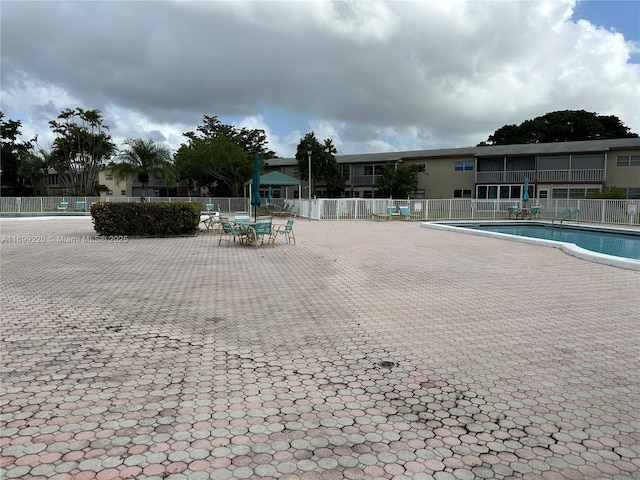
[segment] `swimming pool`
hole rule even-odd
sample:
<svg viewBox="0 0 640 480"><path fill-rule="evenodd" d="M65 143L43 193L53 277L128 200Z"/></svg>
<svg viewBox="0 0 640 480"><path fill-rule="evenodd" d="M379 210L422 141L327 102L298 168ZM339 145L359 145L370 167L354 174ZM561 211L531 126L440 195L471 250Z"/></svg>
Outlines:
<svg viewBox="0 0 640 480"><path fill-rule="evenodd" d="M640 230L577 225L552 226L546 222L470 222L440 222L423 225L433 228L453 229L453 231L498 237L506 239L557 247L568 253L581 258L602 263L636 270L640 270Z"/></svg>

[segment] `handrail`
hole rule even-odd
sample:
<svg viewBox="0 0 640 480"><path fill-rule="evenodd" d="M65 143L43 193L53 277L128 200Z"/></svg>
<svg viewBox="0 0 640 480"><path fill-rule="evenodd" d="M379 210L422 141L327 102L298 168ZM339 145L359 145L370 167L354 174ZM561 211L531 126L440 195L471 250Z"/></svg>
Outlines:
<svg viewBox="0 0 640 480"><path fill-rule="evenodd" d="M575 208L577 209L572 210L569 208L567 208L561 212L555 216L554 216L552 220L551 225L553 227L556 220L560 218L560 225L565 220L569 218L575 214L577 215L579 213L579 209Z"/></svg>

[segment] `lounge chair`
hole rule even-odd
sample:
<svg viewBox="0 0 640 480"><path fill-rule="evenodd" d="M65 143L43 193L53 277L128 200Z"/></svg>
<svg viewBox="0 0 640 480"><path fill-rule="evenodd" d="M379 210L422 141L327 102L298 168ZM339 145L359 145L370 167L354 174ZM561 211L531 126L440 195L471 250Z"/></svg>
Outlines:
<svg viewBox="0 0 640 480"><path fill-rule="evenodd" d="M274 226L273 230L274 234L273 240L274 244L276 239L278 235L283 235L286 243L291 243L292 240L295 246L296 240L293 231L293 227L294 219L290 217L287 221L286 225Z"/></svg>
<svg viewBox="0 0 640 480"><path fill-rule="evenodd" d="M60 202L57 208L58 208L58 211L65 211L68 209L69 203L67 202Z"/></svg>
<svg viewBox="0 0 640 480"><path fill-rule="evenodd" d="M395 218L400 218L400 214L397 210L397 207L394 205L388 205L387 208L387 213L392 219Z"/></svg>
<svg viewBox="0 0 640 480"><path fill-rule="evenodd" d="M220 214L219 209L216 211L213 204L206 204L206 212L207 218L201 221L204 225L207 230L211 229L215 229L220 226Z"/></svg>
<svg viewBox="0 0 640 480"><path fill-rule="evenodd" d="M508 214L509 218L517 218L518 213L519 211L519 207L515 205L508 207Z"/></svg>
<svg viewBox="0 0 640 480"><path fill-rule="evenodd" d="M398 207L400 213L400 217L404 220L408 220L411 219L411 213L408 205L403 205Z"/></svg>
<svg viewBox="0 0 640 480"><path fill-rule="evenodd" d="M84 211L85 209L85 205L86 205L84 201L76 201L75 204L75 210L78 211Z"/></svg>
<svg viewBox="0 0 640 480"><path fill-rule="evenodd" d="M220 230L218 246L219 246L223 240L227 242L227 247L229 247L232 238L234 242L238 237L241 243L245 241L247 233L247 228L243 226L232 225L227 217L220 217L220 224L221 228Z"/></svg>

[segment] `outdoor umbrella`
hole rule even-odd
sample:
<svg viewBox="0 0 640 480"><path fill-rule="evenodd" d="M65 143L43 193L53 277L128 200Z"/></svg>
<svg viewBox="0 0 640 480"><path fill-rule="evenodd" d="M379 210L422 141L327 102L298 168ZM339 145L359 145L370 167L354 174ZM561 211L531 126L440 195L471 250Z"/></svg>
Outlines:
<svg viewBox="0 0 640 480"><path fill-rule="evenodd" d="M526 207L526 202L530 201L529 200L529 196L528 192L529 186L529 178L527 177L525 177L524 184L523 198L522 198L525 205Z"/></svg>
<svg viewBox="0 0 640 480"><path fill-rule="evenodd" d="M255 207L254 213L254 217L257 221L257 208L261 205L260 186L260 161L258 155L254 155L254 160L253 174L252 185L251 204Z"/></svg>
<svg viewBox="0 0 640 480"><path fill-rule="evenodd" d="M268 202L270 205L273 199L272 196L272 188L270 184L268 187L267 203Z"/></svg>

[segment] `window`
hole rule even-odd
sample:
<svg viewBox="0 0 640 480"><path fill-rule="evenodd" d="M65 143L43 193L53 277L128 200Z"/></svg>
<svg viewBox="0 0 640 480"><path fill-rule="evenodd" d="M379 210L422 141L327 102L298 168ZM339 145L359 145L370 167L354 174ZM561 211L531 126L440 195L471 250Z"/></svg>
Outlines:
<svg viewBox="0 0 640 480"><path fill-rule="evenodd" d="M113 181L113 175L106 175L105 178L105 180L109 181Z"/></svg>
<svg viewBox="0 0 640 480"><path fill-rule="evenodd" d="M640 199L640 188L628 188L626 192L627 199Z"/></svg>
<svg viewBox="0 0 640 480"><path fill-rule="evenodd" d="M51 185L58 185L58 181L59 179L58 174L49 174L48 177L48 184Z"/></svg>
<svg viewBox="0 0 640 480"><path fill-rule="evenodd" d="M122 196L126 196L126 190L121 190L121 191L120 195Z"/></svg>
<svg viewBox="0 0 640 480"><path fill-rule="evenodd" d="M425 199L426 197L426 193L425 189L417 189L411 196L411 198L418 199Z"/></svg>
<svg viewBox="0 0 640 480"><path fill-rule="evenodd" d="M111 190L107 190L106 194L109 195L113 195L113 191Z"/></svg>
<svg viewBox="0 0 640 480"><path fill-rule="evenodd" d="M474 169L474 162L472 161L456 161L454 165L454 171L473 171Z"/></svg>
<svg viewBox="0 0 640 480"><path fill-rule="evenodd" d="M573 155L571 158L571 170L581 169L588 170L600 169L604 169L605 161L605 154L592 154L590 155Z"/></svg>
<svg viewBox="0 0 640 480"><path fill-rule="evenodd" d="M349 180L350 178L350 170L349 165L342 165L341 169L342 173L342 178L345 180Z"/></svg>
<svg viewBox="0 0 640 480"><path fill-rule="evenodd" d="M618 156L617 159L616 165L624 167L629 166L640 166L640 155L631 155L627 156Z"/></svg>
<svg viewBox="0 0 640 480"><path fill-rule="evenodd" d="M472 198L471 190L469 189L454 189L453 194L453 198Z"/></svg>

